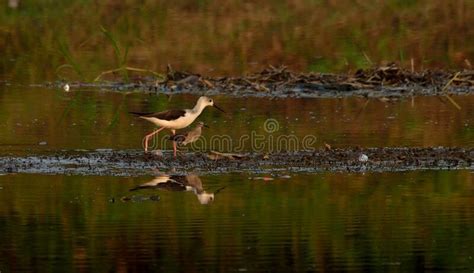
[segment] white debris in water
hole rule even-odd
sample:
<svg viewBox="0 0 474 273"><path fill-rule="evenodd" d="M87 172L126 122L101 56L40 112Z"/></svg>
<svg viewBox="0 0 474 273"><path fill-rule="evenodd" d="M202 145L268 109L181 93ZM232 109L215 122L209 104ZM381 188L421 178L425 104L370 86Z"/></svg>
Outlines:
<svg viewBox="0 0 474 273"><path fill-rule="evenodd" d="M43 146L48 144L47 143L46 141L42 141L37 144Z"/></svg>
<svg viewBox="0 0 474 273"><path fill-rule="evenodd" d="M113 150L114 149L106 148L98 148L94 150L97 152L112 152Z"/></svg>
<svg viewBox="0 0 474 273"><path fill-rule="evenodd" d="M69 84L66 83L63 87L64 91L68 92L70 89L70 88Z"/></svg>
<svg viewBox="0 0 474 273"><path fill-rule="evenodd" d="M363 154L361 154L358 159L360 162L367 162L369 159L367 155Z"/></svg>

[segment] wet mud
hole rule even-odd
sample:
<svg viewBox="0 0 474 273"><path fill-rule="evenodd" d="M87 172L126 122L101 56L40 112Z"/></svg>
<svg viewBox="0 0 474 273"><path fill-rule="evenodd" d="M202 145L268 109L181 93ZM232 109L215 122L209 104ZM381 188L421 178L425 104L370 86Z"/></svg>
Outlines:
<svg viewBox="0 0 474 273"><path fill-rule="evenodd" d="M381 97L396 98L416 96L423 96L470 95L474 94L474 70L459 71L427 70L416 72L401 68L394 64L390 64L386 66L357 71L353 73L343 74L317 73L297 73L290 71L285 67L270 67L258 73L237 77L210 77L194 73L175 71L169 66L167 73L160 78L135 76L131 82L125 83L119 78L114 78L109 81L105 81L89 83L84 82L68 83L71 88L98 88L103 90L124 91L139 91L170 94L203 94L214 95L223 94L237 96L278 97L326 98L349 97L353 96L364 97ZM50 85L56 88L64 86L64 81Z"/></svg>
<svg viewBox="0 0 474 273"><path fill-rule="evenodd" d="M0 157L0 173L30 173L53 174L129 176L153 175L160 171L186 174L192 172L203 174L213 174L233 172L265 173L284 172L319 172L323 171L344 172L390 172L394 171L463 169L474 170L474 148L450 148L442 147L420 148L401 148L364 148L324 149L312 151L270 153L253 153L243 154L237 158L210 159L208 153L195 152L183 154L175 159L170 152L166 151L161 156L150 154L146 154L138 150L104 150L60 152L52 154L20 157L12 156L6 156Z"/></svg>

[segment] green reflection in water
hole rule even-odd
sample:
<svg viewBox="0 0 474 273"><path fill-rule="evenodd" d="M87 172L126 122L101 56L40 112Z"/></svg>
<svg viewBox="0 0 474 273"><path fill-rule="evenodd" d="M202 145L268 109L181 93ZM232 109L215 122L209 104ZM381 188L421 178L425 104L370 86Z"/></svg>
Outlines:
<svg viewBox="0 0 474 273"><path fill-rule="evenodd" d="M0 176L0 239L2 250L0 257L0 268L5 272L58 271L64 272L82 269L89 271L137 271L158 270L187 272L201 270L230 272L240 269L258 272L265 270L282 272L312 270L346 270L359 272L376 271L471 271L474 266L472 256L474 243L473 224L474 182L470 171L429 171L400 173L294 175L290 178L276 178L271 181L250 179L244 175L201 176L203 187L209 190L226 186L209 205L201 205L193 193L152 190L130 193L129 189L148 181L154 177L121 178L111 177L17 175ZM119 197L132 194L160 195L161 201L121 202ZM111 197L117 198L114 203L110 202Z"/></svg>

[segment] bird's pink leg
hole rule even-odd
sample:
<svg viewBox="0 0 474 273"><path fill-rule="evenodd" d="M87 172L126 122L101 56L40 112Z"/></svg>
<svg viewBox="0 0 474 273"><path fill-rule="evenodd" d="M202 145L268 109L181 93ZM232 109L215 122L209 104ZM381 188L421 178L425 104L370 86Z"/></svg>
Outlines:
<svg viewBox="0 0 474 273"><path fill-rule="evenodd" d="M151 137L156 134L160 132L160 131L165 128L163 127L160 128L154 131L149 134L146 135L143 139L143 143L145 152L147 152L148 148L148 142L150 138Z"/></svg>
<svg viewBox="0 0 474 273"><path fill-rule="evenodd" d="M177 156L177 145L176 141L173 141L173 153L175 159ZM172 129L171 131L174 137L175 133L176 135L176 130Z"/></svg>

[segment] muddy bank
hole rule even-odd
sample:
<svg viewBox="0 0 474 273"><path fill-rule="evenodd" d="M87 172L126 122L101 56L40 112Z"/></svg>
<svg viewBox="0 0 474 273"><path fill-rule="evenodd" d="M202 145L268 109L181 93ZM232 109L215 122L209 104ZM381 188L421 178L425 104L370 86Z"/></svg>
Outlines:
<svg viewBox="0 0 474 273"><path fill-rule="evenodd" d="M116 151L110 150L82 151L62 152L49 155L41 155L22 157L0 157L0 173L33 173L56 174L95 175L114 175L119 176L152 175L158 171L181 173L195 172L205 174L235 172L267 173L284 171L299 172L316 172L325 171L348 172L380 172L439 169L467 169L474 170L474 148L439 148L357 148L322 150L306 152L276 153L272 154L250 153L234 159L227 158L216 160L210 159L208 153L186 153L175 159L167 152L161 156L145 154L141 151L135 150Z"/></svg>
<svg viewBox="0 0 474 273"><path fill-rule="evenodd" d="M474 94L474 70L454 71L441 71L427 70L419 72L414 72L401 68L394 64L365 70L359 70L353 73L343 74L315 73L298 73L289 71L286 67L270 67L258 73L237 77L212 77L186 72L175 71L169 66L167 73L157 77L149 77L135 76L130 83L123 83L120 78L113 77L108 81L98 81L91 83L80 82L68 83L71 88L98 88L103 90L126 91L139 91L170 94L206 94L211 95L222 94L240 96L277 97L327 98L356 96L363 97L379 97L396 98L416 96L436 96L452 94L457 95L465 95ZM64 86L65 82L60 82L51 85L56 88Z"/></svg>

